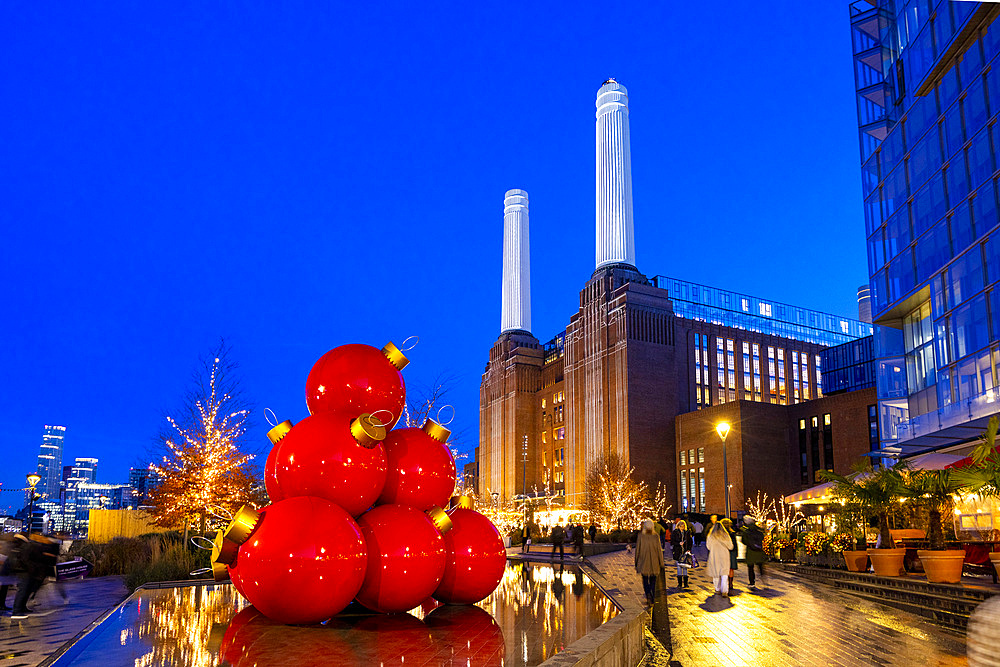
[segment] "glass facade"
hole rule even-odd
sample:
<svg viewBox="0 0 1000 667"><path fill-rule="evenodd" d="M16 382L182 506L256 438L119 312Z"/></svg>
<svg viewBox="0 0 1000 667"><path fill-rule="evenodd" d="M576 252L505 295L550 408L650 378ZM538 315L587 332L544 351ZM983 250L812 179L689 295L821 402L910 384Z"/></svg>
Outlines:
<svg viewBox="0 0 1000 667"><path fill-rule="evenodd" d="M945 444L941 437L925 438L963 424L975 425L1000 409L996 394L1000 331L1000 274L996 156L1000 141L1000 24L996 4L940 0L860 0L850 5L871 297L881 446ZM828 389L831 369L825 367Z"/></svg>
<svg viewBox="0 0 1000 667"><path fill-rule="evenodd" d="M872 326L858 320L847 318L690 282L664 276L655 276L652 281L656 287L667 291L672 302L676 316L820 345L833 346L872 334Z"/></svg>
<svg viewBox="0 0 1000 667"><path fill-rule="evenodd" d="M45 425L38 458L36 472L41 478L34 491L47 500L59 500L63 468L62 463L62 456L66 427ZM25 503L27 506L29 498L26 493Z"/></svg>
<svg viewBox="0 0 1000 667"><path fill-rule="evenodd" d="M863 338L821 351L820 355L822 370L823 391L827 394L833 394L875 387L874 340L872 336Z"/></svg>

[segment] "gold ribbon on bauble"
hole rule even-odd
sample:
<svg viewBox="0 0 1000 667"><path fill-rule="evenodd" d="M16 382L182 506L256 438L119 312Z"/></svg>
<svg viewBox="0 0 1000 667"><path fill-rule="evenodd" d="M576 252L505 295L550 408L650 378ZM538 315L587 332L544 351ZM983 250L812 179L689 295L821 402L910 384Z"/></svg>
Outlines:
<svg viewBox="0 0 1000 667"><path fill-rule="evenodd" d="M253 531L261 515L255 508L250 505L244 505L238 511L223 533L224 539L232 542L239 546L245 542Z"/></svg>
<svg viewBox="0 0 1000 667"><path fill-rule="evenodd" d="M381 350L382 352L394 367L399 371L403 370L409 361L405 355L390 341Z"/></svg>
<svg viewBox="0 0 1000 667"><path fill-rule="evenodd" d="M359 445L369 449L373 448L386 438L386 430L384 425L376 419L369 413L364 413L352 422L350 428L351 434Z"/></svg>
<svg viewBox="0 0 1000 667"><path fill-rule="evenodd" d="M452 521L445 511L441 507L435 506L425 512L425 513L431 520L442 535L452 529L453 525Z"/></svg>

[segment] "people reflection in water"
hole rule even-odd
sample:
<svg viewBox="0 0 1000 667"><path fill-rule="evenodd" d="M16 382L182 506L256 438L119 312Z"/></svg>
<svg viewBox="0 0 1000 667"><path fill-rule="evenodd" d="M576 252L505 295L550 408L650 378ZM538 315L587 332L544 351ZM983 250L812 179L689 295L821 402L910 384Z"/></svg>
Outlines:
<svg viewBox="0 0 1000 667"><path fill-rule="evenodd" d="M578 569L576 572L572 592L577 597L582 597L584 590L583 574L581 570Z"/></svg>
<svg viewBox="0 0 1000 667"><path fill-rule="evenodd" d="M563 571L563 567L561 564L559 570L555 573L552 588L554 596L561 602L564 594L565 586L562 580Z"/></svg>

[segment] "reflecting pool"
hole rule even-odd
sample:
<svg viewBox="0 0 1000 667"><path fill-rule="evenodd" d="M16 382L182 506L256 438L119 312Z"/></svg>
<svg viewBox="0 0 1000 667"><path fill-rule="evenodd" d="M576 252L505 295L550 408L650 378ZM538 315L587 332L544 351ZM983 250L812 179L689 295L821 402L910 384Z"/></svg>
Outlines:
<svg viewBox="0 0 1000 667"><path fill-rule="evenodd" d="M188 665L199 666L222 665L399 665L526 666L539 664L619 613L612 601L577 567L509 561L501 583L491 596L474 606L441 605L432 599L405 614L374 615L353 607L321 626L288 626L272 623L246 602L229 583L137 591L53 664L77 667Z"/></svg>

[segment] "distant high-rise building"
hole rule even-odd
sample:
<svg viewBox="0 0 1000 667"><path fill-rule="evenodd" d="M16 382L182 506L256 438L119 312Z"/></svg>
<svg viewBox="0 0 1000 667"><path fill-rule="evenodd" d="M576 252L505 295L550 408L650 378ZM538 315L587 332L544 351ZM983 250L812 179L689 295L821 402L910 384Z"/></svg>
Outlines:
<svg viewBox="0 0 1000 667"><path fill-rule="evenodd" d="M881 445L886 454L908 454L970 441L982 433L989 417L1000 410L997 399L1000 356L1000 233L998 229L997 154L1000 138L1000 5L982 2L869 0L850 3L862 174L863 200L868 251Z"/></svg>
<svg viewBox="0 0 1000 667"><path fill-rule="evenodd" d="M62 475L62 456L64 440L66 430L65 426L46 425L44 429L43 438L38 459L36 472L42 478L35 487L37 493L47 500L58 500L60 496L60 486Z"/></svg>
<svg viewBox="0 0 1000 667"><path fill-rule="evenodd" d="M858 288L857 295L859 320L870 324L872 320L871 307L870 287L867 283Z"/></svg>
<svg viewBox="0 0 1000 667"><path fill-rule="evenodd" d="M131 496L134 506L139 506L148 504L149 494L152 489L159 483L160 479L154 470L148 467L146 468L131 468L129 475L129 485L131 489Z"/></svg>

